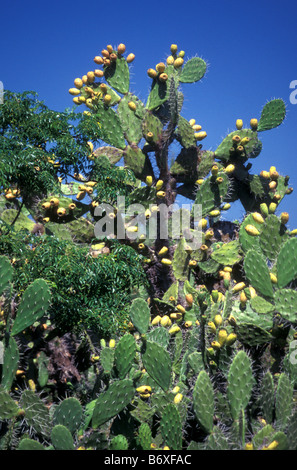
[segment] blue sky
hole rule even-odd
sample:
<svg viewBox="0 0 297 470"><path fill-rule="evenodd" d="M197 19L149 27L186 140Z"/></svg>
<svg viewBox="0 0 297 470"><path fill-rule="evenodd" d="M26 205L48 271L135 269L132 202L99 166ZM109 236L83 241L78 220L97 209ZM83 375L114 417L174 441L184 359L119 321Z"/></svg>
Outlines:
<svg viewBox="0 0 297 470"><path fill-rule="evenodd" d="M126 44L128 52L133 52L136 57L132 67L131 90L145 102L151 82L146 73L147 69L166 59L171 44L175 43L186 53L185 59L197 55L203 58L209 64L206 76L198 84L182 86L185 98L182 114L186 119L194 118L207 132L207 137L203 142L203 149L215 150L227 133L234 130L236 118L241 118L247 128L252 117L258 118L265 103L273 98L283 98L287 106L287 118L280 127L260 134L263 145L262 153L253 162L252 172L256 174L274 164L281 175L290 175L290 183L294 188L294 192L283 200L277 212L286 211L290 214L289 228L297 228L296 196L297 192L297 104L290 103L290 83L297 78L297 35L296 30L297 2L285 0L280 1L252 0L241 2L230 0L172 2L151 1L142 6L137 1L87 2L62 0L47 2L37 1L1 0L1 36L0 77L5 89L18 92L34 89L47 106L58 111L72 106L72 99L68 92L74 79L95 68L93 58L108 44L115 46L122 42ZM244 213L239 204L226 214L228 221L235 217L241 218Z"/></svg>

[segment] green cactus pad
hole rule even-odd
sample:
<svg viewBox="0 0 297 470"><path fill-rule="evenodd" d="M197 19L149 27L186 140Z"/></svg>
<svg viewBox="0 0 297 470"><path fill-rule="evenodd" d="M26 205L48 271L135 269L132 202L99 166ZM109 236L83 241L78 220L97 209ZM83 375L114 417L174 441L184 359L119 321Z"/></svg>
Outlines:
<svg viewBox="0 0 297 470"><path fill-rule="evenodd" d="M79 400L73 397L69 397L60 402L58 406L54 409L53 420L54 425L62 425L66 427L72 434L79 429L82 420L83 412L82 406L79 401Z"/></svg>
<svg viewBox="0 0 297 470"><path fill-rule="evenodd" d="M136 351L136 345L134 337L130 334L126 334L122 336L116 346L115 353L115 366L118 373L119 378L122 379L127 375L132 366L135 357Z"/></svg>
<svg viewBox="0 0 297 470"><path fill-rule="evenodd" d="M112 369L114 365L114 360L115 350L111 348L103 348L101 351L100 358L100 362L103 368L104 373L106 374L110 374Z"/></svg>
<svg viewBox="0 0 297 470"><path fill-rule="evenodd" d="M234 420L239 418L241 410L245 409L249 402L254 384L254 380L250 359L244 351L239 351L233 360L228 373L227 395L232 416Z"/></svg>
<svg viewBox="0 0 297 470"><path fill-rule="evenodd" d="M5 345L3 361L2 369L2 373L1 386L6 390L10 390L10 389L15 378L15 375L18 368L19 356L19 349L17 344L14 338L10 337Z"/></svg>
<svg viewBox="0 0 297 470"><path fill-rule="evenodd" d="M51 440L55 450L63 450L67 451L70 450L74 450L74 444L72 436L70 431L64 426L59 424L59 425L54 426L51 432Z"/></svg>
<svg viewBox="0 0 297 470"><path fill-rule="evenodd" d="M124 435L117 435L111 441L109 450L121 450L119 451L127 450L129 445L127 439Z"/></svg>
<svg viewBox="0 0 297 470"><path fill-rule="evenodd" d="M247 278L252 286L258 291L265 296L269 297L273 297L274 294L272 284L270 277L268 268L264 256L257 252L253 250L249 250L246 255L244 259L244 267Z"/></svg>
<svg viewBox="0 0 297 470"><path fill-rule="evenodd" d="M215 260L218 263L227 266L232 266L237 263L242 259L242 255L240 253L240 245L238 240L236 240L226 243L219 248L213 251L211 255L211 258Z"/></svg>
<svg viewBox="0 0 297 470"><path fill-rule="evenodd" d="M162 123L157 116L154 115L151 111L147 110L145 110L145 111L142 123L142 128L143 136L149 143L153 142L154 143L158 142L161 136L163 128L163 124ZM148 133L150 133L153 135L150 137L148 137Z"/></svg>
<svg viewBox="0 0 297 470"><path fill-rule="evenodd" d="M167 328L160 326L162 327L157 327L151 330L147 335L147 339L149 339L149 340L157 343L161 346L166 349L168 347L170 339L170 335Z"/></svg>
<svg viewBox="0 0 297 470"><path fill-rule="evenodd" d="M174 162L170 169L170 173L178 177L182 181L186 180L187 184L192 181L193 184L197 180L198 176L198 169L200 168L199 163L200 158L199 157L199 150L197 146L193 146L189 148L182 148L181 151Z"/></svg>
<svg viewBox="0 0 297 470"><path fill-rule="evenodd" d="M178 122L176 132L176 137L177 139L181 144L184 148L196 147L196 145L195 132L190 124L186 119L181 116L180 116L178 120Z"/></svg>
<svg viewBox="0 0 297 470"><path fill-rule="evenodd" d="M12 280L13 276L13 269L10 263L10 261L8 257L4 256L0 256L0 294L1 296L10 284Z"/></svg>
<svg viewBox="0 0 297 470"><path fill-rule="evenodd" d="M138 433L138 437L139 443L143 451L144 450L151 450L152 437L152 433L150 428L148 424L146 423L142 423L139 428Z"/></svg>
<svg viewBox="0 0 297 470"><path fill-rule="evenodd" d="M49 363L49 359L46 355L44 351L40 351L40 352L37 358L38 370L38 383L41 388L45 387L48 381L49 375L48 365Z"/></svg>
<svg viewBox="0 0 297 470"><path fill-rule="evenodd" d="M196 381L193 391L193 405L195 414L198 421L201 426L206 433L210 434L213 428L214 404L214 392L212 384L210 378L206 371L202 370L199 374Z"/></svg>
<svg viewBox="0 0 297 470"><path fill-rule="evenodd" d="M133 398L135 393L135 389L131 380L127 379L124 379L113 382L106 391L102 392L97 399L94 408L92 418L92 426L94 430L118 414L130 403Z"/></svg>
<svg viewBox="0 0 297 470"><path fill-rule="evenodd" d="M18 405L17 404L10 396L6 391L0 389L0 419L3 420L7 420L17 416L19 409Z"/></svg>
<svg viewBox="0 0 297 470"><path fill-rule="evenodd" d="M206 216L210 212L215 209L219 208L226 197L228 192L229 186L229 179L227 175L223 172L219 172L217 176L222 178L224 180L219 184L217 183L215 178L211 176L205 180L200 186L196 194L195 204L200 204L202 207L202 217Z"/></svg>
<svg viewBox="0 0 297 470"><path fill-rule="evenodd" d="M185 281L188 279L189 265L188 267L189 259L190 259L188 254L186 250L185 249L185 245L186 243L184 238L181 238L178 243L177 247L174 253L174 255L172 263L172 268L176 279L180 281Z"/></svg>
<svg viewBox="0 0 297 470"><path fill-rule="evenodd" d="M271 371L267 371L264 376L261 382L260 388L261 396L260 402L262 409L264 418L267 423L271 424L273 420L274 410L274 383L273 378L270 372Z"/></svg>
<svg viewBox="0 0 297 470"><path fill-rule="evenodd" d="M147 372L160 387L165 391L169 389L171 377L171 359L169 354L162 346L155 342L151 341L145 341L145 349L142 355L142 359L144 367Z"/></svg>
<svg viewBox="0 0 297 470"><path fill-rule="evenodd" d="M160 82L159 80L155 79L154 79L152 83L151 90L147 100L146 109L150 110L154 110L154 109L159 107L168 99L169 93L168 82L170 82L170 79L165 82Z"/></svg>
<svg viewBox="0 0 297 470"><path fill-rule="evenodd" d="M251 249L258 251L256 252L261 252L259 237L260 236L253 236L247 233L245 229L246 225L253 225L261 234L262 226L264 225L254 220L252 214L248 214L241 223L239 231L239 240L242 248L244 252L246 252Z"/></svg>
<svg viewBox="0 0 297 470"><path fill-rule="evenodd" d="M275 309L280 313L282 317L289 321L293 323L297 323L297 292L292 289L280 289L275 292L274 301L275 299Z"/></svg>
<svg viewBox="0 0 297 470"><path fill-rule="evenodd" d="M111 62L110 66L104 67L104 74L105 78L109 85L119 92L123 94L127 94L129 90L130 80L130 75L128 63L124 57L118 57L116 61Z"/></svg>
<svg viewBox="0 0 297 470"><path fill-rule="evenodd" d="M144 181L146 177L150 174L150 169L148 164L146 155L142 151L140 148L135 145L126 147L124 154L124 161L126 166L131 169L134 173L136 178Z"/></svg>
<svg viewBox="0 0 297 470"><path fill-rule="evenodd" d="M198 57L194 57L190 59L183 65L182 71L179 77L179 81L183 83L193 83L199 81L205 74L207 67L207 66L204 60Z"/></svg>
<svg viewBox="0 0 297 470"><path fill-rule="evenodd" d="M160 423L161 433L165 444L172 450L182 450L182 425L180 416L177 407L171 403L167 405L162 414L162 417Z"/></svg>
<svg viewBox="0 0 297 470"><path fill-rule="evenodd" d="M30 326L44 315L45 315L50 304L51 299L51 295L50 290L46 282L42 279L37 279L27 288L22 296L21 301L18 308L17 313L11 332L12 336L16 335Z"/></svg>
<svg viewBox="0 0 297 470"><path fill-rule="evenodd" d="M35 225L34 221L30 219L22 213L18 214L18 211L14 209L7 209L2 212L0 219L1 218L6 224L11 225L13 221L17 218L17 219L13 226L16 231L25 230L32 231Z"/></svg>
<svg viewBox="0 0 297 470"><path fill-rule="evenodd" d="M257 133L249 129L243 129L234 131L227 136L218 147L215 152L215 157L219 159L219 160L228 161L232 158L234 160L234 153L230 153L230 149L233 147L233 143L232 139L235 135L239 135L242 139L247 136L250 139L244 148L243 156L239 155L236 158L244 160L247 158L253 158L257 157L260 153L262 149L262 144L257 137Z"/></svg>
<svg viewBox="0 0 297 470"><path fill-rule="evenodd" d="M276 421L280 429L284 429L287 424L293 408L293 386L288 375L282 372L279 377L276 392L275 407L275 411Z"/></svg>
<svg viewBox="0 0 297 470"><path fill-rule="evenodd" d="M47 449L39 442L29 438L22 438L17 449L17 450L26 451L26 450L31 451L38 450L36 451L45 450Z"/></svg>
<svg viewBox="0 0 297 470"><path fill-rule="evenodd" d="M263 107L260 119L258 123L258 132L272 129L279 126L283 121L286 115L286 107L284 101L281 99L274 99L269 102Z"/></svg>
<svg viewBox="0 0 297 470"><path fill-rule="evenodd" d="M126 140L130 143L138 144L142 137L142 115L144 114L143 107L143 103L134 95L128 92L121 100L118 106L117 111L120 118L122 127ZM131 110L128 105L132 101L136 106L136 111Z"/></svg>
<svg viewBox="0 0 297 470"><path fill-rule="evenodd" d="M256 312L260 314L265 314L273 312L275 308L274 305L267 301L263 298L259 296L256 296L252 298L250 302L252 309Z"/></svg>
<svg viewBox="0 0 297 470"><path fill-rule="evenodd" d="M276 215L270 214L265 218L265 222L262 226L262 229L260 239L260 246L264 254L270 261L274 261L278 254L282 244L288 236L285 233L285 229Z"/></svg>
<svg viewBox="0 0 297 470"><path fill-rule="evenodd" d="M21 398L19 403L21 408L25 410L26 420L28 424L36 433L46 437L49 437L51 429L51 425L50 414L48 409L41 399L32 390L26 390L22 393Z"/></svg>
<svg viewBox="0 0 297 470"><path fill-rule="evenodd" d="M112 146L123 150L126 146L125 139L119 116L116 113L113 109L100 103L96 107L96 111L95 115L100 123L101 127L102 139L108 144Z"/></svg>
<svg viewBox="0 0 297 470"><path fill-rule="evenodd" d="M270 342L273 340L273 336L266 330L253 323L240 323L236 328L236 332L238 340L243 344L247 346L256 346L261 344L265 344Z"/></svg>
<svg viewBox="0 0 297 470"><path fill-rule="evenodd" d="M276 266L277 270L277 277L278 287L282 288L288 285L291 281L295 279L297 275L297 238L293 238L286 241L281 247L278 254Z"/></svg>
<svg viewBox="0 0 297 470"><path fill-rule="evenodd" d="M144 299L138 298L133 300L131 305L130 312L130 319L134 326L140 334L145 334L147 331L149 326L150 318L150 310L147 303Z"/></svg>

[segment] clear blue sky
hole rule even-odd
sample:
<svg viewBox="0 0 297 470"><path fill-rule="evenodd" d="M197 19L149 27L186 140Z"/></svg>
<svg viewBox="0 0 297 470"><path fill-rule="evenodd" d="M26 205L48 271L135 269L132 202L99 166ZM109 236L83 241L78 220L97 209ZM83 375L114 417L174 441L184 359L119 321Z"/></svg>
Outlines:
<svg viewBox="0 0 297 470"><path fill-rule="evenodd" d="M0 77L5 89L18 92L34 89L49 108L61 111L72 106L72 97L67 93L76 78L95 68L93 58L108 44L116 45L122 42L126 44L128 52L133 52L136 56L132 69L132 91L146 102L150 81L145 71L167 57L172 42L186 52L186 59L198 54L209 64L208 71L203 80L193 85L184 85L185 100L182 114L186 119L195 118L207 132L208 136L203 142L203 148L215 150L227 133L234 130L236 118L242 118L247 128L252 117L259 118L263 105L272 98L283 98L287 105L287 118L279 128L259 134L263 144L263 152L253 162L252 172L257 173L274 165L281 174L291 176L290 182L295 191L281 203L278 212L288 211L290 215L289 228L297 228L297 104L290 104L290 83L297 78L297 1L253 0L239 2L233 0L175 1L165 2L153 0L149 2L123 1L103 2L91 0L87 2L79 1L1 0L1 36ZM240 207L226 214L226 218L241 217L243 213Z"/></svg>

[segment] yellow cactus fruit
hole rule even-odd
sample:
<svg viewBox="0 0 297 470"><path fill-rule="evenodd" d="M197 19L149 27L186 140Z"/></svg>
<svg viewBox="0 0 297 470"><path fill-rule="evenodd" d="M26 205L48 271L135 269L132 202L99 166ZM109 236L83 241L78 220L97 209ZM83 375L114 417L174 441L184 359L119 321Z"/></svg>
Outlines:
<svg viewBox="0 0 297 470"><path fill-rule="evenodd" d="M30 390L32 390L34 393L36 390L36 386L35 382L31 379L30 380L29 378L28 383Z"/></svg>
<svg viewBox="0 0 297 470"><path fill-rule="evenodd" d="M172 56L168 56L166 60L167 65L173 65L174 61L174 57L171 55Z"/></svg>
<svg viewBox="0 0 297 470"><path fill-rule="evenodd" d="M189 123L192 127L195 125L196 121L195 119L191 119L190 118Z"/></svg>
<svg viewBox="0 0 297 470"><path fill-rule="evenodd" d="M179 68L183 65L184 61L182 57L177 57L179 58L175 59L173 64L175 68Z"/></svg>
<svg viewBox="0 0 297 470"><path fill-rule="evenodd" d="M113 52L113 48L112 45L107 45L106 50L111 54Z"/></svg>
<svg viewBox="0 0 297 470"><path fill-rule="evenodd" d="M64 216L66 213L66 209L64 207L60 207L57 211L57 215L60 217Z"/></svg>
<svg viewBox="0 0 297 470"><path fill-rule="evenodd" d="M168 252L168 247L165 247L165 246L158 252L158 256L162 256Z"/></svg>
<svg viewBox="0 0 297 470"><path fill-rule="evenodd" d="M83 87L83 82L81 78L76 78L74 81L74 83L75 87L79 89Z"/></svg>
<svg viewBox="0 0 297 470"><path fill-rule="evenodd" d="M45 217L44 219L43 217L43 222L46 223L47 223L51 220L50 219L49 217Z"/></svg>
<svg viewBox="0 0 297 470"><path fill-rule="evenodd" d="M164 198L166 194L166 192L164 191L157 191L157 193L156 194L158 198Z"/></svg>
<svg viewBox="0 0 297 470"><path fill-rule="evenodd" d="M69 91L70 94L76 96L80 94L81 93L79 89L75 88L70 88Z"/></svg>
<svg viewBox="0 0 297 470"><path fill-rule="evenodd" d="M269 189L272 190L276 189L277 185L277 182L275 181L271 181L269 184Z"/></svg>
<svg viewBox="0 0 297 470"><path fill-rule="evenodd" d="M163 73L164 72L166 67L165 63L161 62L157 64L156 67L156 71L160 73Z"/></svg>
<svg viewBox="0 0 297 470"><path fill-rule="evenodd" d="M174 312L170 314L170 318L173 320L180 320L178 319L182 318L182 314L179 312Z"/></svg>
<svg viewBox="0 0 297 470"><path fill-rule="evenodd" d="M246 295L244 291L241 291L240 294L240 301L242 305L245 305L247 301L248 300Z"/></svg>
<svg viewBox="0 0 297 470"><path fill-rule="evenodd" d="M175 302L176 300L174 296L170 296L169 299L170 302Z"/></svg>
<svg viewBox="0 0 297 470"><path fill-rule="evenodd" d="M200 247L200 251L205 252L208 250L208 246L206 244L202 244Z"/></svg>
<svg viewBox="0 0 297 470"><path fill-rule="evenodd" d="M107 94L104 96L103 102L104 100L104 104L108 105L109 103L110 105L111 99L111 95Z"/></svg>
<svg viewBox="0 0 297 470"><path fill-rule="evenodd" d="M268 171L262 170L260 173L260 175L262 178L269 179L270 177L270 175Z"/></svg>
<svg viewBox="0 0 297 470"><path fill-rule="evenodd" d="M232 137L232 141L236 144L239 144L240 140L241 142L241 137L237 134Z"/></svg>
<svg viewBox="0 0 297 470"><path fill-rule="evenodd" d="M179 386L175 386L172 391L173 394L177 394L180 390L180 387Z"/></svg>
<svg viewBox="0 0 297 470"><path fill-rule="evenodd" d="M200 141L206 138L207 137L207 133L205 131L201 131L199 132L195 132L194 136L197 141Z"/></svg>
<svg viewBox="0 0 297 470"><path fill-rule="evenodd" d="M159 315L157 315L151 322L152 325L154 326L159 324L161 320L161 316Z"/></svg>
<svg viewBox="0 0 297 470"><path fill-rule="evenodd" d="M289 216L288 212L282 212L280 215L280 217L281 223L285 225L288 221L289 220Z"/></svg>
<svg viewBox="0 0 297 470"><path fill-rule="evenodd" d="M102 78L104 76L104 72L102 70L96 69L95 68L94 73L97 78Z"/></svg>
<svg viewBox="0 0 297 470"><path fill-rule="evenodd" d="M113 339L112 338L109 342L109 348L114 348L115 346L115 340Z"/></svg>
<svg viewBox="0 0 297 470"><path fill-rule="evenodd" d="M121 43L120 43L117 48L118 55L119 54L124 54L126 50L126 48L125 44Z"/></svg>
<svg viewBox="0 0 297 470"><path fill-rule="evenodd" d="M249 286L249 289L251 297L252 298L257 296L256 290L251 286Z"/></svg>
<svg viewBox="0 0 297 470"><path fill-rule="evenodd" d="M100 56L95 56L94 58L94 62L99 65L103 65L104 61L102 57Z"/></svg>
<svg viewBox="0 0 297 470"><path fill-rule="evenodd" d="M151 186L153 181L152 176L147 176L146 178L146 182L147 186Z"/></svg>
<svg viewBox="0 0 297 470"><path fill-rule="evenodd" d="M232 290L234 292L232 293L236 293L242 290L246 287L246 284L243 282L238 282L240 283L235 284Z"/></svg>
<svg viewBox="0 0 297 470"><path fill-rule="evenodd" d="M183 58L185 55L185 50L184 52L183 50L179 52L178 57L179 57Z"/></svg>
<svg viewBox="0 0 297 470"><path fill-rule="evenodd" d="M251 224L249 224L245 226L245 229L248 234L254 236L258 236L260 233L258 229L253 225Z"/></svg>
<svg viewBox="0 0 297 470"><path fill-rule="evenodd" d="M180 403L183 397L184 396L180 393L177 393L174 398L174 403L176 404Z"/></svg>
<svg viewBox="0 0 297 470"><path fill-rule="evenodd" d="M193 130L196 132L200 131L202 128L202 126L200 125L196 124L192 126Z"/></svg>
<svg viewBox="0 0 297 470"><path fill-rule="evenodd" d="M220 329L217 336L218 340L218 341L222 347L224 345L228 336L228 333L226 329L222 328L223 329Z"/></svg>
<svg viewBox="0 0 297 470"><path fill-rule="evenodd" d="M275 211L277 207L277 204L272 202L271 202L268 207L268 209L269 213L273 214Z"/></svg>
<svg viewBox="0 0 297 470"><path fill-rule="evenodd" d="M253 443L249 442L251 443L246 443L245 448L245 450L253 450L254 448Z"/></svg>
<svg viewBox="0 0 297 470"><path fill-rule="evenodd" d="M137 392L140 393L150 393L152 390L151 386L147 385L143 385L137 388L136 389Z"/></svg>
<svg viewBox="0 0 297 470"><path fill-rule="evenodd" d="M250 121L250 126L252 130L257 130L258 126L258 120L256 118L252 118Z"/></svg>
<svg viewBox="0 0 297 470"><path fill-rule="evenodd" d="M228 164L226 168L225 166L225 170L224 170L226 174L230 174L234 171L235 167L233 164L229 164L229 166Z"/></svg>
<svg viewBox="0 0 297 470"><path fill-rule="evenodd" d="M155 79L157 77L158 73L155 69L149 68L147 71L148 76L153 79Z"/></svg>
<svg viewBox="0 0 297 470"><path fill-rule="evenodd" d="M130 53L127 57L126 59L127 63L130 63L134 61L135 57L136 56L132 53Z"/></svg>
<svg viewBox="0 0 297 470"><path fill-rule="evenodd" d="M168 75L165 73L161 73L158 78L159 78L160 82L164 83L165 82L168 80Z"/></svg>
<svg viewBox="0 0 297 470"><path fill-rule="evenodd" d="M252 213L252 216L255 221L262 224L263 222L264 224L264 219L260 213L256 212Z"/></svg>
<svg viewBox="0 0 297 470"><path fill-rule="evenodd" d="M216 176L218 173L219 169L217 165L213 165L211 169L211 172L213 176Z"/></svg>
<svg viewBox="0 0 297 470"><path fill-rule="evenodd" d="M220 314L216 314L218 315L215 315L214 320L215 325L218 327L222 325L223 321L223 319L221 315Z"/></svg>
<svg viewBox="0 0 297 470"><path fill-rule="evenodd" d="M272 283L277 284L277 277L272 273L270 273L270 278Z"/></svg>
<svg viewBox="0 0 297 470"><path fill-rule="evenodd" d="M170 50L172 54L176 54L178 49L178 46L175 44L171 44L170 49Z"/></svg>
<svg viewBox="0 0 297 470"><path fill-rule="evenodd" d="M271 166L269 170L270 177L274 172L276 172L276 167L275 166Z"/></svg>
<svg viewBox="0 0 297 470"><path fill-rule="evenodd" d="M156 190L158 191L162 188L164 183L163 180L158 180L156 184Z"/></svg>
<svg viewBox="0 0 297 470"><path fill-rule="evenodd" d="M217 350L221 348L221 344L217 341L212 341L211 343L211 347L215 350Z"/></svg>
<svg viewBox="0 0 297 470"><path fill-rule="evenodd" d="M201 219L198 223L198 228L202 229L206 229L206 228L208 224L208 223L207 219Z"/></svg>
<svg viewBox="0 0 297 470"><path fill-rule="evenodd" d="M197 261L195 260L190 260L189 263L189 267L193 267L197 266Z"/></svg>
<svg viewBox="0 0 297 470"><path fill-rule="evenodd" d="M51 207L51 203L50 202L46 202L42 204L42 209L45 210L49 209Z"/></svg>
<svg viewBox="0 0 297 470"><path fill-rule="evenodd" d="M205 180L201 178L199 179L194 183L200 185L204 182L204 181Z"/></svg>
<svg viewBox="0 0 297 470"><path fill-rule="evenodd" d="M273 441L269 444L269 445L262 448L262 450L274 450L278 447L279 443L279 442L275 440Z"/></svg>
<svg viewBox="0 0 297 470"><path fill-rule="evenodd" d="M208 326L210 329L212 333L216 333L216 326L214 322L210 321L209 323L208 321Z"/></svg>
<svg viewBox="0 0 297 470"><path fill-rule="evenodd" d="M172 261L171 260L166 258L162 258L161 262L163 265L167 265L168 266L172 264Z"/></svg>
<svg viewBox="0 0 297 470"><path fill-rule="evenodd" d="M50 201L51 206L56 207L59 205L59 199L57 198L52 198Z"/></svg>
<svg viewBox="0 0 297 470"><path fill-rule="evenodd" d="M89 83L93 83L95 79L95 76L94 71L89 71L87 74L87 78Z"/></svg>
<svg viewBox="0 0 297 470"><path fill-rule="evenodd" d="M190 306L193 304L194 298L193 300L193 295L191 294L187 294L186 293L185 298L189 306Z"/></svg>
<svg viewBox="0 0 297 470"><path fill-rule="evenodd" d="M180 331L180 327L177 325L175 325L171 327L168 331L169 334L172 335L173 335Z"/></svg>
<svg viewBox="0 0 297 470"><path fill-rule="evenodd" d="M86 191L79 191L76 196L76 198L79 202L80 201L86 196Z"/></svg>
<svg viewBox="0 0 297 470"><path fill-rule="evenodd" d="M237 119L236 122L236 126L237 130L241 130L243 126L243 121L241 119Z"/></svg>
<svg viewBox="0 0 297 470"><path fill-rule="evenodd" d="M191 321L186 321L184 324L185 328L190 328L193 324L193 322Z"/></svg>
<svg viewBox="0 0 297 470"><path fill-rule="evenodd" d="M186 311L184 307L182 305L178 304L176 307L176 309L180 312L184 314Z"/></svg>
<svg viewBox="0 0 297 470"><path fill-rule="evenodd" d="M228 272L231 273L232 271L232 267L228 266L225 266L223 269L224 272Z"/></svg>
<svg viewBox="0 0 297 470"><path fill-rule="evenodd" d="M236 339L237 339L237 335L234 333L230 333L227 337L225 342L226 346L230 346L235 343Z"/></svg>
<svg viewBox="0 0 297 470"><path fill-rule="evenodd" d="M151 217L151 212L148 208L145 212L145 216L147 220L148 219Z"/></svg>
<svg viewBox="0 0 297 470"><path fill-rule="evenodd" d="M221 184L223 182L223 178L221 177L217 177L216 179L216 183L219 184Z"/></svg>
<svg viewBox="0 0 297 470"><path fill-rule="evenodd" d="M209 212L209 216L212 217L218 217L220 214L220 210L213 210Z"/></svg>
<svg viewBox="0 0 297 470"><path fill-rule="evenodd" d="M126 227L126 231L130 233L136 233L138 231L138 227L136 226L128 226L130 227Z"/></svg>
<svg viewBox="0 0 297 470"><path fill-rule="evenodd" d="M165 327L167 326L171 326L171 320L169 316L168 315L164 315L161 319L160 322L161 326Z"/></svg>
<svg viewBox="0 0 297 470"><path fill-rule="evenodd" d="M76 208L76 204L74 203L70 203L68 207L70 211L71 210L74 210Z"/></svg>
<svg viewBox="0 0 297 470"><path fill-rule="evenodd" d="M136 105L133 101L129 101L128 104L129 109L133 111L134 113L136 110Z"/></svg>
<svg viewBox="0 0 297 470"><path fill-rule="evenodd" d="M240 145L243 146L245 146L250 140L250 138L246 136L247 137L245 137L240 141Z"/></svg>

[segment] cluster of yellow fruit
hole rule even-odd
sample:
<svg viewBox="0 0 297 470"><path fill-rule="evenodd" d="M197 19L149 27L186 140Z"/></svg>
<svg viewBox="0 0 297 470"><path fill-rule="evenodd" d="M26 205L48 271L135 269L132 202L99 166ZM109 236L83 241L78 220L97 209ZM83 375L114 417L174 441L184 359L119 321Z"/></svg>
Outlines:
<svg viewBox="0 0 297 470"><path fill-rule="evenodd" d="M205 131L201 131L202 128L201 125L197 124L195 119L191 119L190 118L189 123L194 131L195 131L195 134L194 134L196 141L200 141L206 138L207 137L207 133Z"/></svg>
<svg viewBox="0 0 297 470"><path fill-rule="evenodd" d="M186 309L182 305L178 304L179 305L175 305L175 312L173 312L168 315L164 315L162 316L158 315L154 317L151 321L151 326L157 326L159 325L166 328L167 326L169 329L168 331L171 336L177 333L181 330L179 325L181 321L182 323L183 316L186 312ZM182 325L186 328L189 328L193 326L193 321L184 321ZM191 294L190 294L185 297L189 305L192 305L193 301ZM175 304L176 300L172 295L169 299L169 302ZM199 326L199 322L200 321L196 320L196 325ZM174 323L176 320L179 324ZM191 297L191 300L188 298Z"/></svg>
<svg viewBox="0 0 297 470"><path fill-rule="evenodd" d="M250 126L252 130L257 130L258 126L258 120L256 118L252 118L250 121ZM243 126L243 122L242 119L237 119L236 122L236 128L239 130L241 130Z"/></svg>
<svg viewBox="0 0 297 470"><path fill-rule="evenodd" d="M74 81L74 87L69 89L69 93L74 96L73 101L76 105L85 104L88 108L93 108L93 102L101 98L102 98L105 104L109 105L112 98L107 92L107 86L103 83L99 86L96 92L91 86L95 81L96 78L104 78L104 70L98 69L88 72L80 78L76 78ZM113 46L109 45L101 51L101 56L95 56L94 61L97 65L101 65L104 67L108 67L119 58L123 55L126 50L126 46L123 44L119 44L116 52L113 48ZM127 63L131 63L135 58L134 54L130 53L126 58ZM81 94L82 88L87 95L87 97Z"/></svg>
<svg viewBox="0 0 297 470"><path fill-rule="evenodd" d="M45 217L44 217L42 222L47 223L52 219L56 217L60 218L64 217L67 213L67 210L71 212L72 211L76 208L76 206L73 202L69 203L68 208L59 205L60 201L58 197L54 197L49 200L44 202L41 207L46 213Z"/></svg>
<svg viewBox="0 0 297 470"><path fill-rule="evenodd" d="M15 188L8 188L4 190L4 195L7 201L12 200L13 200L19 197L21 193L19 189Z"/></svg>
<svg viewBox="0 0 297 470"><path fill-rule="evenodd" d="M178 47L173 43L170 48L172 54L166 58L166 65L163 61L158 63L155 68L149 68L147 71L148 76L153 79L157 79L161 82L166 82L168 79L168 75L165 71L168 65L173 65L175 69L179 68L183 65L184 61L183 56L184 58L185 52L181 50L177 56L177 51Z"/></svg>

